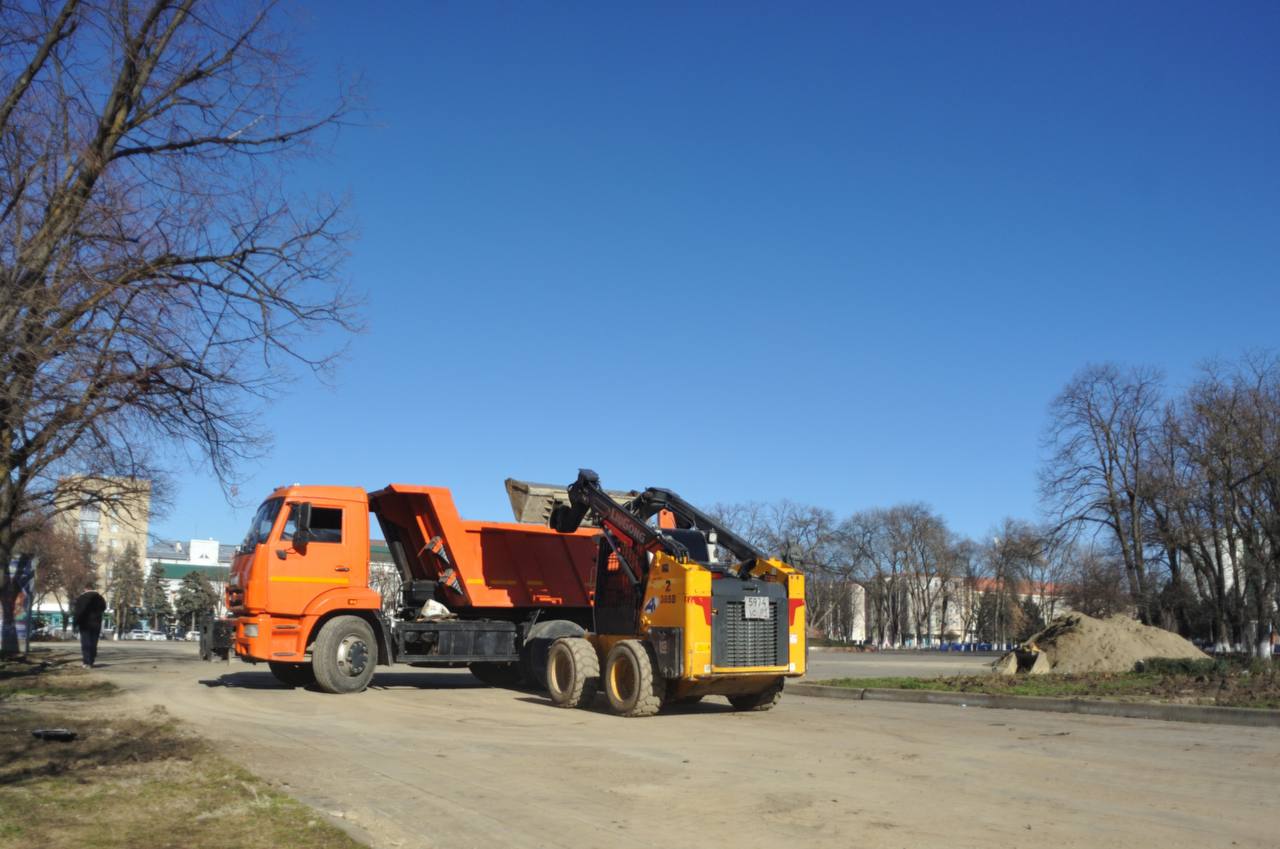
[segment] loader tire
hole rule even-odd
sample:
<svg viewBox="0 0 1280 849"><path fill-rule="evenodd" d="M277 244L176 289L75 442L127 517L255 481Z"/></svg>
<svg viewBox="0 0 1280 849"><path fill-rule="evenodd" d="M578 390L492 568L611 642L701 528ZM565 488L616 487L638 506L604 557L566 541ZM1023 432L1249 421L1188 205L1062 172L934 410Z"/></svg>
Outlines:
<svg viewBox="0 0 1280 849"><path fill-rule="evenodd" d="M614 712L620 715L630 717L650 716L656 714L662 707L666 689L666 680L655 673L655 666L646 645L638 640L624 640L614 645L608 654L603 678L605 693Z"/></svg>
<svg viewBox="0 0 1280 849"><path fill-rule="evenodd" d="M582 637L586 632L582 626L569 620L544 620L536 623L529 629L520 648L521 666L525 685L534 690L546 690L546 675L550 649L557 639L568 637Z"/></svg>
<svg viewBox="0 0 1280 849"><path fill-rule="evenodd" d="M729 696L728 700L734 709L740 711L766 711L771 709L780 701L783 689L783 679L779 678L763 691L752 694Z"/></svg>
<svg viewBox="0 0 1280 849"><path fill-rule="evenodd" d="M475 678L487 685L500 688L518 688L524 680L519 663L495 662L475 662L468 665L469 670Z"/></svg>
<svg viewBox="0 0 1280 849"><path fill-rule="evenodd" d="M330 620L323 625L312 647L312 664L317 685L325 692L336 694L359 692L366 688L373 676L377 659L377 645L372 628L366 621L357 616L343 615Z"/></svg>
<svg viewBox="0 0 1280 849"><path fill-rule="evenodd" d="M556 640L552 645L549 653L546 673L547 689L553 703L561 708L589 707L598 692L600 679L599 659L594 647L587 639L580 637L564 637Z"/></svg>
<svg viewBox="0 0 1280 849"><path fill-rule="evenodd" d="M272 661L267 663L272 674L280 683L292 688L308 686L315 683L315 676L311 663L276 662Z"/></svg>

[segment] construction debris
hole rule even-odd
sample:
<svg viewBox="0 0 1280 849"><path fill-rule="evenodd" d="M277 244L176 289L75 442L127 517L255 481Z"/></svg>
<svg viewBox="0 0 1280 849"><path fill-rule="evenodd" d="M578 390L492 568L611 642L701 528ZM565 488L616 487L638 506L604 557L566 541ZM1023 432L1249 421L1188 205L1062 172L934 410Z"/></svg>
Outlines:
<svg viewBox="0 0 1280 849"><path fill-rule="evenodd" d="M1106 619L1098 619L1079 613L1071 613L1054 619L1048 626L1027 640L1021 648L1008 653L994 664L996 673L1008 675L1019 673L1033 674L1056 673L1131 672L1137 663L1154 658L1200 659L1208 656L1179 635L1160 628L1147 626L1126 616L1113 616Z"/></svg>

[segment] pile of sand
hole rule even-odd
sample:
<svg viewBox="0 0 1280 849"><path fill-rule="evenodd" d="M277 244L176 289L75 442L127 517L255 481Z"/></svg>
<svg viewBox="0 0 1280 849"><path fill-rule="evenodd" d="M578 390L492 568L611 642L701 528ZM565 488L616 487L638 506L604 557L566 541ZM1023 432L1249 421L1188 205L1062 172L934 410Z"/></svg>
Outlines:
<svg viewBox="0 0 1280 849"><path fill-rule="evenodd" d="M1120 616L1098 619L1077 612L1055 618L1048 626L1027 640L1024 646L1039 648L1039 655L1030 671L1034 673L1130 672L1138 662L1154 658L1200 659L1208 656L1179 635L1156 627L1146 626L1128 617ZM1016 653L1011 652L995 664L997 671L1010 673L1017 668Z"/></svg>

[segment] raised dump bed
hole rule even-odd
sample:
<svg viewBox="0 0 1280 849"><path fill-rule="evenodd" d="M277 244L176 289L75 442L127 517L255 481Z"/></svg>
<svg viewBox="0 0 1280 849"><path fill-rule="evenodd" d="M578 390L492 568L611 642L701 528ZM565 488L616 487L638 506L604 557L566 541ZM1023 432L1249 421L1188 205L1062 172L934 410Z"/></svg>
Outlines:
<svg viewBox="0 0 1280 849"><path fill-rule="evenodd" d="M450 492L445 488L394 484L369 495L371 511L376 514L392 555L406 580L437 582L444 594L443 603L456 613L471 612L498 615L505 610L569 608L564 614L589 613L598 532L590 528L571 535L559 534L545 525L464 520L459 515Z"/></svg>

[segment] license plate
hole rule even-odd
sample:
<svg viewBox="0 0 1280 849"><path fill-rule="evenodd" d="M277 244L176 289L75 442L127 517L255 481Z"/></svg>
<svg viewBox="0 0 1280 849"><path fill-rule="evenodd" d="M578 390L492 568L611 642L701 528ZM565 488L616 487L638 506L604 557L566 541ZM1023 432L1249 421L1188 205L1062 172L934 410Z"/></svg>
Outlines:
<svg viewBox="0 0 1280 849"><path fill-rule="evenodd" d="M769 599L765 597L749 597L745 597L744 616L745 619L751 619L766 620L770 619L770 608Z"/></svg>

